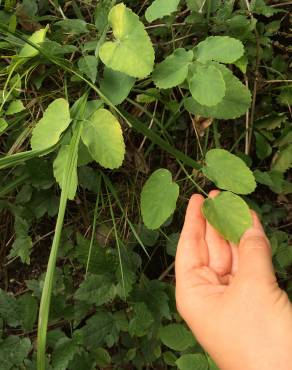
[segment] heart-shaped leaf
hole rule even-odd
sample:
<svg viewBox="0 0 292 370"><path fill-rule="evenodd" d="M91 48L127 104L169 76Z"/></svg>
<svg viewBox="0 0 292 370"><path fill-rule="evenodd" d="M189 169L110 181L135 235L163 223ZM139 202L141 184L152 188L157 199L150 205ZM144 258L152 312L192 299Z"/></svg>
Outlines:
<svg viewBox="0 0 292 370"><path fill-rule="evenodd" d="M242 198L230 192L221 192L221 193L212 199L209 198L205 200L202 207L202 211L205 217L212 226L226 239L235 243L239 243L241 237L246 230L252 226L252 217L249 208Z"/></svg>
<svg viewBox="0 0 292 370"><path fill-rule="evenodd" d="M172 175L167 169L158 169L152 174L146 182L142 190L141 197L141 210L144 223L150 229L157 229L171 216L175 209L177 200L179 193L179 187L176 183L172 181Z"/></svg>
<svg viewBox="0 0 292 370"><path fill-rule="evenodd" d="M207 152L205 160L206 166L202 169L205 176L215 183L218 188L231 191L240 194L248 194L254 191L256 186L255 178L251 170L250 170L242 159L234 155L223 149L212 149Z"/></svg>
<svg viewBox="0 0 292 370"><path fill-rule="evenodd" d="M100 163L103 167L113 169L121 166L125 155L125 146L123 138L121 126L115 117L106 109L99 109L93 113L87 121L85 121L81 136L83 142L87 147L91 156L96 162Z"/></svg>
<svg viewBox="0 0 292 370"><path fill-rule="evenodd" d="M146 77L152 72L154 63L154 52L152 44L142 22L140 22L139 17L122 3L120 3L112 8L108 17L109 23L111 24L116 41L105 42L100 48L99 53L100 58L105 65L113 69L127 74L133 77L142 78Z"/></svg>
<svg viewBox="0 0 292 370"><path fill-rule="evenodd" d="M220 70L216 66L212 64L206 65L195 63L190 74L189 81L189 87L192 95L195 100L199 103L206 106L214 106L218 104L223 98L226 90L224 81L223 76Z"/></svg>

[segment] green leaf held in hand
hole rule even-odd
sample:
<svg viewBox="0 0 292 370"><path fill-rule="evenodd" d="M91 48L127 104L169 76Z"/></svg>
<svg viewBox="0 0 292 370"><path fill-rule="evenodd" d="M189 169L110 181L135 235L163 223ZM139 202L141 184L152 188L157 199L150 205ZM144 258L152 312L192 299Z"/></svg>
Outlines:
<svg viewBox="0 0 292 370"><path fill-rule="evenodd" d="M215 183L218 188L231 191L240 194L248 194L253 192L256 188L256 184L253 173L247 166L243 160L223 149L212 149L207 152L205 160L206 166L202 169L205 176Z"/></svg>
<svg viewBox="0 0 292 370"><path fill-rule="evenodd" d="M163 61L156 66L153 72L152 77L155 84L158 88L165 89L171 88L180 84L186 79L188 73L188 69L191 62L193 58L193 51L188 51L182 48L174 50L174 53L169 56Z"/></svg>
<svg viewBox="0 0 292 370"><path fill-rule="evenodd" d="M198 44L195 49L197 61L204 63L211 61L215 61L223 63L233 63L239 59L244 53L244 48L242 42L234 38L227 36L210 36L203 41Z"/></svg>
<svg viewBox="0 0 292 370"><path fill-rule="evenodd" d="M87 147L92 158L101 165L106 168L114 169L120 167L124 159L125 151L125 146L121 126L115 117L106 109L99 109L86 121L84 122L84 126L82 132L82 141Z"/></svg>
<svg viewBox="0 0 292 370"><path fill-rule="evenodd" d="M140 78L144 78L152 72L154 63L154 50L150 39L146 31L142 22L140 22L139 17L122 3L120 3L112 8L109 14L108 19L113 29L113 33L116 39L114 42L110 41L103 44L99 51L99 55L102 62L108 67L127 74L130 76Z"/></svg>
<svg viewBox="0 0 292 370"><path fill-rule="evenodd" d="M147 9L145 13L145 17L148 22L152 22L160 18L162 18L169 15L177 10L180 0L154 0L151 4Z"/></svg>
<svg viewBox="0 0 292 370"><path fill-rule="evenodd" d="M221 192L221 193L212 199L209 198L204 201L202 208L203 214L210 224L226 239L235 243L239 243L241 237L246 230L252 226L252 217L249 208L242 198L230 192Z"/></svg>
<svg viewBox="0 0 292 370"><path fill-rule="evenodd" d="M146 182L142 190L141 197L141 209L143 220L147 228L152 229L157 229L171 216L175 209L177 200L179 193L179 187L176 183L172 181L172 175L167 169L158 169L153 173Z"/></svg>
<svg viewBox="0 0 292 370"><path fill-rule="evenodd" d="M59 98L54 101L49 105L45 111L41 120L37 123L32 132L31 142L31 146L32 150L41 150L46 149L58 143L61 135L68 127L71 121L68 102L64 98Z"/></svg>
<svg viewBox="0 0 292 370"><path fill-rule="evenodd" d="M224 81L223 76L220 70L214 65L210 64L206 65L202 65L198 63L195 63L192 72L190 73L189 84L190 91L194 99L200 104L207 106L214 106L218 104L223 99L226 90Z"/></svg>

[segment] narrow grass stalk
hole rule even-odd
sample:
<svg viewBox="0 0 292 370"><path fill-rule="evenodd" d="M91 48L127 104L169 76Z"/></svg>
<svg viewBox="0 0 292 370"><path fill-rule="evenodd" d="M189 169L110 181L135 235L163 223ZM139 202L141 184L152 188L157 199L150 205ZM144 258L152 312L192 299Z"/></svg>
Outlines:
<svg viewBox="0 0 292 370"><path fill-rule="evenodd" d="M42 294L39 312L38 329L37 354L37 370L46 370L46 342L48 321L50 305L54 274L57 256L61 235L66 208L69 190L71 183L73 174L76 168L77 162L78 148L82 126L82 121L77 121L74 133L70 143L70 147L69 154L67 158L66 168L64 172L63 183L59 208L54 237L51 250L45 279Z"/></svg>

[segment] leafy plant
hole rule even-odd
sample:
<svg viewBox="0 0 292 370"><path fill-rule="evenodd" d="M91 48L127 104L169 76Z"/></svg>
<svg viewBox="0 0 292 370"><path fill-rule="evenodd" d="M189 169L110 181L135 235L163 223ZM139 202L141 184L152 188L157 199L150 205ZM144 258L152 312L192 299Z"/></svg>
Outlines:
<svg viewBox="0 0 292 370"><path fill-rule="evenodd" d="M0 87L1 180L0 185L1 232L0 241L1 266L0 289L0 354L3 370L35 370L144 369L217 369L215 365L181 320L176 310L173 283L173 261L187 202L192 193L199 192L206 197L202 209L204 216L227 239L236 244L251 222L250 208L256 210L261 217L272 245L273 259L281 284L291 297L290 277L292 258L289 233L289 199L291 192L291 74L288 61L289 45L288 6L284 4L271 4L262 0L249 2L184 0L155 0L148 2L101 0L96 5L90 2L41 2L33 0L14 1L6 0L0 11ZM209 198L207 193L215 187L222 191L218 196Z"/></svg>

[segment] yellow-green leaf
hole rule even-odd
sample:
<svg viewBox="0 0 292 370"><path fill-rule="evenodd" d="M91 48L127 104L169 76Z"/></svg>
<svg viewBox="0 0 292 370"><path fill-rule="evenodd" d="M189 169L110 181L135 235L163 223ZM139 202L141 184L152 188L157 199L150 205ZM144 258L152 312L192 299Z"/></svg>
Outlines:
<svg viewBox="0 0 292 370"><path fill-rule="evenodd" d="M123 161L125 153L125 146L121 126L115 117L106 109L99 109L86 121L84 122L84 126L82 132L82 141L87 147L93 159L104 167L112 169L120 167Z"/></svg>
<svg viewBox="0 0 292 370"><path fill-rule="evenodd" d="M105 42L100 48L99 53L100 58L106 66L113 69L127 74L133 77L142 78L146 77L152 72L154 63L154 52L152 44L142 22L140 22L139 17L122 3L120 3L112 8L108 17L109 22L113 29L113 33L116 39L116 41Z"/></svg>
<svg viewBox="0 0 292 370"><path fill-rule="evenodd" d="M59 98L52 102L47 108L44 113L42 118L36 125L32 132L31 145L32 150L39 150L46 149L58 143L61 135L68 127L71 121L68 102L64 98Z"/></svg>
<svg viewBox="0 0 292 370"><path fill-rule="evenodd" d="M27 43L22 47L21 51L20 49L19 57L24 58L31 58L37 55L39 52L36 48ZM31 43L38 45L44 42L47 30L47 27L43 29L41 29L33 33L28 39Z"/></svg>

